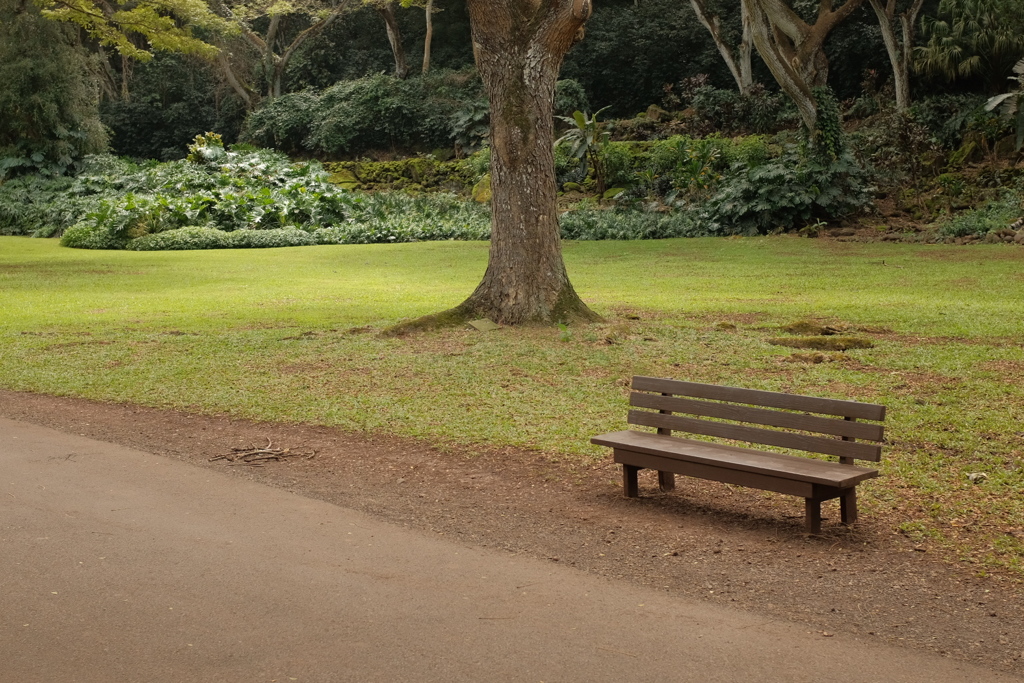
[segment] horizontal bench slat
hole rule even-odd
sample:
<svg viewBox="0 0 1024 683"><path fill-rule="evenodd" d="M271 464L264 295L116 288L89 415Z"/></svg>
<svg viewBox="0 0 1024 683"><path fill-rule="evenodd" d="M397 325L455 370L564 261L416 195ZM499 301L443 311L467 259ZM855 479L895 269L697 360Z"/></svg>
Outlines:
<svg viewBox="0 0 1024 683"><path fill-rule="evenodd" d="M628 416L629 424L683 431L690 433L721 438L739 440L766 445L878 462L881 458L881 446L872 444L844 441L834 439L759 428L635 410L630 410Z"/></svg>
<svg viewBox="0 0 1024 683"><path fill-rule="evenodd" d="M878 476L877 470L796 456L760 451L675 437L628 430L596 436L590 440L594 444L668 458L673 458L731 469L757 473L840 488L848 488L864 480Z"/></svg>
<svg viewBox="0 0 1024 683"><path fill-rule="evenodd" d="M830 435L863 439L882 442L884 430L882 425L841 420L796 413L781 412L773 410L733 404L717 403L638 392L634 392L630 398L630 405L637 407L708 417L807 431Z"/></svg>
<svg viewBox="0 0 1024 683"><path fill-rule="evenodd" d="M637 391L645 391L707 399L727 401L762 406L880 421L885 417L885 406L858 402L765 391L696 383L674 380L641 376L634 376L632 388Z"/></svg>
<svg viewBox="0 0 1024 683"><path fill-rule="evenodd" d="M672 472L676 474L737 485L773 491L784 494L805 497L813 497L815 484L805 481L800 481L759 473L735 469L724 469L717 465L711 465L698 462L686 461L616 448L614 452L614 463L627 464L653 470Z"/></svg>

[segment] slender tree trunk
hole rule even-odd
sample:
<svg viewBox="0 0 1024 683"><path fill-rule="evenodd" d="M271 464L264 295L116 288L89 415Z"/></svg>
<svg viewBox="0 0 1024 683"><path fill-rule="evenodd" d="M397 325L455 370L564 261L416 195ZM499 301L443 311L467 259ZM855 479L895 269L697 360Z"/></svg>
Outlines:
<svg viewBox="0 0 1024 683"><path fill-rule="evenodd" d="M895 28L896 14L896 0L889 0L883 7L882 0L869 0L878 18L885 46L893 71L897 111L906 111L910 105L910 63L917 17L922 8L924 0L915 0L911 6L898 16L902 35L902 44L897 37Z"/></svg>
<svg viewBox="0 0 1024 683"><path fill-rule="evenodd" d="M427 0L425 8L426 34L425 32L422 66L422 73L425 74L429 72L430 67L431 49L432 45L433 27L432 17L434 0Z"/></svg>
<svg viewBox="0 0 1024 683"><path fill-rule="evenodd" d="M492 233L489 262L484 278L471 297L459 307L463 312L507 324L567 321L573 319L599 319L581 300L569 281L562 257L557 212L553 149L554 133L552 116L555 85L565 53L582 34L582 28L592 11L590 0L467 0L477 66L488 92L491 110Z"/></svg>
<svg viewBox="0 0 1024 683"><path fill-rule="evenodd" d="M714 42L736 83L741 94L748 94L752 85L751 50L751 39L749 25L749 14L743 4L741 9L744 29L741 43L735 49L726 42L722 29L720 17L710 12L707 7L704 0L690 0L690 4L699 20L710 33Z"/></svg>
<svg viewBox="0 0 1024 683"><path fill-rule="evenodd" d="M408 77L410 70L406 58L400 30L395 13L393 4L389 2L376 8L381 15L385 23L388 38L393 54L395 62L395 73L398 78L403 79Z"/></svg>
<svg viewBox="0 0 1024 683"><path fill-rule="evenodd" d="M223 75L228 84L232 89L244 102L247 110L251 110L253 105L252 97L250 93L238 78L234 71L229 59L223 47L217 56L217 61Z"/></svg>

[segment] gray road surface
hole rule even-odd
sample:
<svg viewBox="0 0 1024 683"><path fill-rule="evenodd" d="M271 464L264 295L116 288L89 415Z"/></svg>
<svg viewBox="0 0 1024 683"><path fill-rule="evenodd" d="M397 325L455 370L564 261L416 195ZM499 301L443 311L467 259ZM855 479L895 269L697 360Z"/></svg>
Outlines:
<svg viewBox="0 0 1024 683"><path fill-rule="evenodd" d="M20 422L0 419L0 683L94 682L99 683L457 681L592 682L613 681L865 681L985 682L1020 679L920 652L891 648L837 634L830 638L793 624L686 600L536 560L469 547L383 523L353 511L177 461Z"/></svg>

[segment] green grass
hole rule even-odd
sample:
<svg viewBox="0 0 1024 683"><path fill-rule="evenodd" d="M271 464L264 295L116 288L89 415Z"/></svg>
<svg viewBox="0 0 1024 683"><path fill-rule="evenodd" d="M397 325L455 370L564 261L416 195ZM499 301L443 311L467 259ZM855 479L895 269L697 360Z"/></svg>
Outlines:
<svg viewBox="0 0 1024 683"><path fill-rule="evenodd" d="M878 402L889 405L889 438L882 478L865 485L865 513L891 521L894 532L944 547L966 562L1024 575L1024 249L999 245L970 247L839 243L783 237L566 244L565 258L578 292L608 323L584 327L503 329L489 334L455 329L388 340L373 333L389 324L456 305L472 291L486 266L486 244L459 242L191 252L103 252L63 249L50 240L0 237L0 387L267 420L296 421L413 436L470 450L474 444L523 446L584 463L608 456L588 443L589 435L624 427L628 377L643 374ZM791 362L794 350L768 344L783 324L807 318L854 329L876 346L830 355L821 364ZM984 471L989 479L974 485L966 477Z"/></svg>

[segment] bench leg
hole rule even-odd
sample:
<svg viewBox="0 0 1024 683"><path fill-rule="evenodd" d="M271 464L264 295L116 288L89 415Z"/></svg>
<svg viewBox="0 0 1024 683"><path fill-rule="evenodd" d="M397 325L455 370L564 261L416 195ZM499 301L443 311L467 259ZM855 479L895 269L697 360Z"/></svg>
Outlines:
<svg viewBox="0 0 1024 683"><path fill-rule="evenodd" d="M821 501L813 498L805 498L806 528L807 532L811 534L819 534L821 530Z"/></svg>
<svg viewBox="0 0 1024 683"><path fill-rule="evenodd" d="M857 505L856 488L851 488L840 497L841 516L841 520L844 525L850 525L856 522L858 516Z"/></svg>
<svg viewBox="0 0 1024 683"><path fill-rule="evenodd" d="M669 492L675 490L675 475L671 472L659 471L658 474L659 487L662 492Z"/></svg>
<svg viewBox="0 0 1024 683"><path fill-rule="evenodd" d="M623 481L624 495L631 498L638 497L638 472L642 468L635 466L623 464Z"/></svg>

